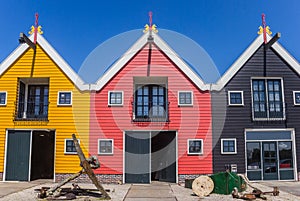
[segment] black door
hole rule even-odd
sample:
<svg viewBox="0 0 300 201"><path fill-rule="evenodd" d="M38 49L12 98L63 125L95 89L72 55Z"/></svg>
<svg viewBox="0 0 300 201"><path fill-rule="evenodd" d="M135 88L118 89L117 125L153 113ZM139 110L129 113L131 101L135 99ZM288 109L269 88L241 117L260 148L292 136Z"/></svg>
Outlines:
<svg viewBox="0 0 300 201"><path fill-rule="evenodd" d="M176 132L169 131L159 132L153 132L152 130L151 135L152 135L151 142L151 180L170 182L176 183Z"/></svg>
<svg viewBox="0 0 300 201"><path fill-rule="evenodd" d="M266 180L278 180L278 161L277 150L277 146L276 142L264 142L262 143L263 151L263 179Z"/></svg>
<svg viewBox="0 0 300 201"><path fill-rule="evenodd" d="M29 179L29 165L30 149L30 145L31 131L8 131L7 139L6 164L5 180L8 181L28 181Z"/></svg>
<svg viewBox="0 0 300 201"><path fill-rule="evenodd" d="M148 132L126 132L125 137L125 183L150 183L150 133Z"/></svg>
<svg viewBox="0 0 300 201"><path fill-rule="evenodd" d="M32 147L31 168L31 176L30 180L43 179L53 179L54 177L54 149L55 135L54 131L33 131L32 138Z"/></svg>

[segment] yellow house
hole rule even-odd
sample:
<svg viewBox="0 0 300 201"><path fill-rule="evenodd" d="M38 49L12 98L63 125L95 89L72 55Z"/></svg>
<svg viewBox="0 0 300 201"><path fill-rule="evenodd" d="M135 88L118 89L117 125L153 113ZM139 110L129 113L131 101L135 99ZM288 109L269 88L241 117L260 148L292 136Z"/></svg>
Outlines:
<svg viewBox="0 0 300 201"><path fill-rule="evenodd" d="M0 65L0 178L4 181L29 181L37 179L52 179L59 181L68 174L77 172L81 170L80 163L71 136L74 132L79 140L85 154L87 155L88 143L90 98L89 91L89 85L85 84L73 70L46 40L42 35L38 34L37 38L36 51L25 43L18 46ZM34 36L32 35L28 38L33 42Z"/></svg>

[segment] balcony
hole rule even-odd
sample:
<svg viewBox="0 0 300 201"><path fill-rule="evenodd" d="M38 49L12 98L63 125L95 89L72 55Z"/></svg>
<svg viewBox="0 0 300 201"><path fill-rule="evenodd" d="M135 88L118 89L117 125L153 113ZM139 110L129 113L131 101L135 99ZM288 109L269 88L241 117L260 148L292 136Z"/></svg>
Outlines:
<svg viewBox="0 0 300 201"><path fill-rule="evenodd" d="M15 121L48 121L48 109L49 103L40 103L36 102L32 101L34 102L20 102L15 104L16 110L15 117Z"/></svg>

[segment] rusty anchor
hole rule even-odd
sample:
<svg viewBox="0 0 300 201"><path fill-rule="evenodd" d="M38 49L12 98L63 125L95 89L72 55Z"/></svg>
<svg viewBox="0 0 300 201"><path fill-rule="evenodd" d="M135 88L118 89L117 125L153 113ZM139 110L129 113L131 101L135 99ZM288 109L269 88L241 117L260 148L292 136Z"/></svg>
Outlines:
<svg viewBox="0 0 300 201"><path fill-rule="evenodd" d="M39 191L38 196L38 198L46 198L53 195L53 199L56 199L61 193L61 187L70 181L75 179L84 173L88 175L88 176L92 182L100 192L101 194L101 198L107 200L111 199L104 188L102 186L97 179L92 169L96 169L100 167L100 164L97 157L93 156L89 157L91 158L86 158L81 148L75 135L76 134L72 134L72 138L79 158L80 160L80 166L83 168L79 172L74 174L68 178L59 183L55 186L51 188L45 187L40 188L42 189L36 189L36 191ZM69 189L65 191L67 191L67 195L72 197L76 193L80 192L82 194L90 192L90 191L85 190L78 187L78 185L73 185L74 188L71 190ZM56 194L54 193L58 191L58 195L54 195ZM97 196L93 192L92 195Z"/></svg>

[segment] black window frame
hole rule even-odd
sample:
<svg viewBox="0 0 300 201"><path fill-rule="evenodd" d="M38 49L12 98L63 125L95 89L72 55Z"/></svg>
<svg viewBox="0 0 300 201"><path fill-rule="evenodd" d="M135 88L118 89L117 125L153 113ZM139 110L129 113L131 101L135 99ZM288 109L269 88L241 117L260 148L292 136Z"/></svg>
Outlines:
<svg viewBox="0 0 300 201"><path fill-rule="evenodd" d="M188 155L202 155L203 153L203 139L188 139L187 142L187 151ZM199 146L199 142L200 144L200 149Z"/></svg>
<svg viewBox="0 0 300 201"><path fill-rule="evenodd" d="M167 94L167 90L166 85L162 84L137 84L135 85L134 108L134 116L133 120L136 121L159 121L163 122L168 121L168 109ZM160 116L161 110L161 106L163 110L161 115ZM153 114L156 113L156 115ZM154 89L156 88L157 90Z"/></svg>
<svg viewBox="0 0 300 201"><path fill-rule="evenodd" d="M74 143L73 139L65 139L64 148L64 154L77 154L76 148ZM80 144L80 141L81 140L77 139L79 144Z"/></svg>
<svg viewBox="0 0 300 201"><path fill-rule="evenodd" d="M26 120L43 121L47 121L48 119L49 101L49 84L26 84L21 81L20 80L20 84L18 98L18 108L16 116L16 120ZM27 95L26 93L27 90Z"/></svg>
<svg viewBox="0 0 300 201"><path fill-rule="evenodd" d="M123 91L109 91L108 94L108 105L111 106L122 106L123 104ZM114 102L113 104L112 99L113 101L112 96L113 95L119 95L121 96L120 101L122 102ZM117 101L119 99L116 97L113 99Z"/></svg>

